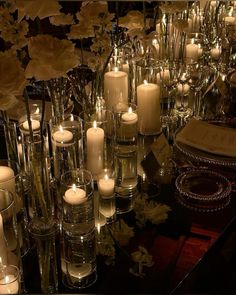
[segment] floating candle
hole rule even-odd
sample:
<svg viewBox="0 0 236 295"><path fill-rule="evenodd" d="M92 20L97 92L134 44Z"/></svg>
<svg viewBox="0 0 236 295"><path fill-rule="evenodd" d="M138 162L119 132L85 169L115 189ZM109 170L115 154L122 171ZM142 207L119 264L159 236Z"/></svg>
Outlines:
<svg viewBox="0 0 236 295"><path fill-rule="evenodd" d="M73 184L71 188L66 191L63 198L66 203L73 205L77 205L82 203L86 201L87 199L86 193L83 189L77 188L75 184Z"/></svg>
<svg viewBox="0 0 236 295"><path fill-rule="evenodd" d="M31 119L31 121L32 131L36 130L40 128L40 122L37 120ZM25 129L26 132L26 130L29 131L29 124L27 119L23 124L23 128Z"/></svg>
<svg viewBox="0 0 236 295"><path fill-rule="evenodd" d="M137 114L133 112L132 107L129 107L128 110L128 112L126 112L123 114L122 115L122 120L124 124L134 124L136 123L138 119Z"/></svg>
<svg viewBox="0 0 236 295"><path fill-rule="evenodd" d="M108 177L108 175L104 174L106 175L102 178L98 180L98 188L99 192L102 196L109 197L113 195L114 193L115 182L114 179Z"/></svg>
<svg viewBox="0 0 236 295"><path fill-rule="evenodd" d="M14 197L15 195L15 177L13 169L7 166L0 166L0 187L1 189L5 189L12 193Z"/></svg>
<svg viewBox="0 0 236 295"><path fill-rule="evenodd" d="M73 139L73 135L71 131L63 129L63 127L61 126L59 126L59 130L54 132L52 136L55 141L56 145L61 146L67 146L69 141L70 142Z"/></svg>

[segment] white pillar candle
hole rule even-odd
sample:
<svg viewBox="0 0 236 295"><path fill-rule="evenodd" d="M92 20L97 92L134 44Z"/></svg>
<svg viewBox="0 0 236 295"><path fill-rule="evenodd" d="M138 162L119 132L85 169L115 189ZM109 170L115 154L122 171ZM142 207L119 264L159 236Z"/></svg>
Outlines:
<svg viewBox="0 0 236 295"><path fill-rule="evenodd" d="M86 201L87 199L86 193L85 190L81 189L82 188L77 188L75 184L73 184L71 189L66 190L66 191L63 197L64 201L69 204L74 205L78 205Z"/></svg>
<svg viewBox="0 0 236 295"><path fill-rule="evenodd" d="M138 121L138 117L136 113L133 112L131 107L130 106L127 113L126 111L123 115L122 113L121 119L122 117L122 123L125 124L129 124L127 125L134 124Z"/></svg>
<svg viewBox="0 0 236 295"><path fill-rule="evenodd" d="M15 195L15 177L13 169L7 166L0 166L0 188L3 189L7 190L13 194L14 197Z"/></svg>
<svg viewBox="0 0 236 295"><path fill-rule="evenodd" d="M186 57L190 59L192 59L196 61L198 60L199 53L198 52L199 48L197 44L193 44L193 40L191 44L187 44L186 47Z"/></svg>
<svg viewBox="0 0 236 295"><path fill-rule="evenodd" d="M98 180L98 187L99 193L103 196L108 197L113 196L114 192L115 183L114 179L108 177L108 175L105 175L104 177Z"/></svg>
<svg viewBox="0 0 236 295"><path fill-rule="evenodd" d="M40 122L38 120L32 119L31 120L32 131L36 130L40 128ZM25 131L29 131L29 124L27 119L23 124L23 128Z"/></svg>
<svg viewBox="0 0 236 295"><path fill-rule="evenodd" d="M0 214L0 266L2 265L6 265L7 263L7 247L5 239L4 231L3 226L3 221L1 213Z"/></svg>
<svg viewBox="0 0 236 295"><path fill-rule="evenodd" d="M139 132L142 134L155 134L159 132L160 132L160 126L161 128L160 119L160 86L152 83L147 83L145 80L144 83L138 86L137 89L137 94L138 116L139 120L138 118Z"/></svg>
<svg viewBox="0 0 236 295"><path fill-rule="evenodd" d="M210 54L211 52L211 57L214 59L219 59L221 52L220 48L216 47L214 48L212 48Z"/></svg>
<svg viewBox="0 0 236 295"><path fill-rule="evenodd" d="M54 140L56 145L59 146L63 147L64 146L68 146L69 142L71 142L73 138L73 136L72 132L68 130L64 130L62 126L59 126L59 130L54 132L52 135L52 136Z"/></svg>
<svg viewBox="0 0 236 295"><path fill-rule="evenodd" d="M96 121L95 120L93 127L92 127L88 129L86 134L87 150L87 169L93 174L97 174L103 167L103 160L104 140L104 130L96 125Z"/></svg>
<svg viewBox="0 0 236 295"><path fill-rule="evenodd" d="M18 294L19 288L19 283L17 278L13 275L7 275L2 279L0 279L0 294Z"/></svg>
<svg viewBox="0 0 236 295"><path fill-rule="evenodd" d="M126 72L120 71L119 72L117 68L114 69L116 70L105 73L104 78L104 95L107 107L108 108L112 108L116 106L119 102L128 103L128 77Z"/></svg>

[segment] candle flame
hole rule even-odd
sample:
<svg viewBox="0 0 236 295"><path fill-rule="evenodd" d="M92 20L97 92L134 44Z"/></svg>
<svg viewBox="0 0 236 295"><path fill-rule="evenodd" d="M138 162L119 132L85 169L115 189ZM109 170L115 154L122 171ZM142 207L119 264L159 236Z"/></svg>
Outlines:
<svg viewBox="0 0 236 295"><path fill-rule="evenodd" d="M118 67L114 67L114 71L117 72L118 72Z"/></svg>
<svg viewBox="0 0 236 295"><path fill-rule="evenodd" d="M64 128L60 125L59 128L59 130L62 134L64 132L63 129Z"/></svg>
<svg viewBox="0 0 236 295"><path fill-rule="evenodd" d="M97 223L97 231L99 235L100 233L100 227L101 229L100 223Z"/></svg>
<svg viewBox="0 0 236 295"><path fill-rule="evenodd" d="M73 114L71 114L70 121L74 121L74 117Z"/></svg>
<svg viewBox="0 0 236 295"><path fill-rule="evenodd" d="M39 114L39 110L40 111L38 106L35 111L35 114Z"/></svg>
<svg viewBox="0 0 236 295"><path fill-rule="evenodd" d="M201 49L201 44L198 44L198 48Z"/></svg>
<svg viewBox="0 0 236 295"><path fill-rule="evenodd" d="M106 174L105 173L104 179L106 182L109 178L110 177Z"/></svg>
<svg viewBox="0 0 236 295"><path fill-rule="evenodd" d="M75 194L76 192L76 185L74 184L72 184L72 189Z"/></svg>
<svg viewBox="0 0 236 295"><path fill-rule="evenodd" d="M131 114L132 112L132 107L129 107L128 109L128 113Z"/></svg>
<svg viewBox="0 0 236 295"><path fill-rule="evenodd" d="M157 39L153 39L152 41L152 45L157 45L158 44Z"/></svg>
<svg viewBox="0 0 236 295"><path fill-rule="evenodd" d="M95 120L93 123L93 128L97 128L97 122Z"/></svg>
<svg viewBox="0 0 236 295"><path fill-rule="evenodd" d="M194 38L191 39L191 44L194 44Z"/></svg>
<svg viewBox="0 0 236 295"><path fill-rule="evenodd" d="M9 283L10 281L10 279L8 275L6 275L5 279L5 283Z"/></svg>
<svg viewBox="0 0 236 295"><path fill-rule="evenodd" d="M148 84L147 80L144 80L144 84L147 85L148 85Z"/></svg>

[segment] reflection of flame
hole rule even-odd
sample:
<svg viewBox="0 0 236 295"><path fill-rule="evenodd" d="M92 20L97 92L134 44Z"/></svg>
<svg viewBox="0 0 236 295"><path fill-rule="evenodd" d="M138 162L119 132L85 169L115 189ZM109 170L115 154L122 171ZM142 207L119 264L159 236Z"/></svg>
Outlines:
<svg viewBox="0 0 236 295"><path fill-rule="evenodd" d="M148 84L147 80L144 80L144 84L147 85L148 85Z"/></svg>
<svg viewBox="0 0 236 295"><path fill-rule="evenodd" d="M5 283L9 283L10 281L10 279L8 275L6 275L5 279Z"/></svg>
<svg viewBox="0 0 236 295"><path fill-rule="evenodd" d="M97 128L97 122L95 120L93 123L93 128Z"/></svg>
<svg viewBox="0 0 236 295"><path fill-rule="evenodd" d="M158 44L157 39L153 39L152 41L152 45L157 45Z"/></svg>
<svg viewBox="0 0 236 295"><path fill-rule="evenodd" d="M100 223L97 223L97 231L99 235L100 233L100 227L101 229Z"/></svg>

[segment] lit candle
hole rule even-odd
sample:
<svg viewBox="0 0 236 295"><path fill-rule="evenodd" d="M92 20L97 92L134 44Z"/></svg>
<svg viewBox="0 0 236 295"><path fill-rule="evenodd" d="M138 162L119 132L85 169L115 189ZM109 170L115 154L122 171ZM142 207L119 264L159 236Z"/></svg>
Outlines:
<svg viewBox="0 0 236 295"><path fill-rule="evenodd" d="M104 95L107 107L108 108L112 108L116 106L119 102L128 103L128 77L126 72L120 71L119 72L117 68L114 69L116 70L105 73L104 78Z"/></svg>
<svg viewBox="0 0 236 295"><path fill-rule="evenodd" d="M55 141L55 145L63 147L64 146L68 146L68 143L73 139L73 135L71 131L67 130L64 130L62 126L59 126L59 130L54 132L52 136Z"/></svg>
<svg viewBox="0 0 236 295"><path fill-rule="evenodd" d="M15 177L13 169L7 166L0 166L0 188L3 189L7 190L13 194L14 197L15 195Z"/></svg>
<svg viewBox="0 0 236 295"><path fill-rule="evenodd" d="M196 61L197 59L198 61L199 52L199 48L197 44L194 44L194 40L192 38L191 40L191 44L187 44L186 47L186 57L190 59L190 58Z"/></svg>
<svg viewBox="0 0 236 295"><path fill-rule="evenodd" d="M19 288L19 283L17 278L13 275L7 275L2 279L0 279L0 294L18 294Z"/></svg>
<svg viewBox="0 0 236 295"><path fill-rule="evenodd" d="M87 130L86 136L87 144L87 169L93 174L97 174L103 167L103 160L104 140L104 131L101 127L97 127L96 121L94 121L93 126Z"/></svg>
<svg viewBox="0 0 236 295"><path fill-rule="evenodd" d="M152 83L147 83L147 81L144 81L144 83L138 86L137 89L137 94L138 116L139 120L138 118L139 132L142 134L156 134L160 132L161 125L160 122L160 86Z"/></svg>
<svg viewBox="0 0 236 295"><path fill-rule="evenodd" d="M69 204L74 205L78 205L86 201L87 199L86 193L85 190L79 188L78 189L74 183L71 188L66 191L63 197L64 201Z"/></svg>
<svg viewBox="0 0 236 295"><path fill-rule="evenodd" d="M99 193L103 196L108 197L113 196L114 192L115 183L114 179L110 178L109 177L106 173L105 176L102 178L98 180L98 187Z"/></svg>
<svg viewBox="0 0 236 295"><path fill-rule="evenodd" d="M134 124L136 123L138 119L137 114L132 111L132 107L129 107L128 112L125 112L124 115L123 113L121 117L123 122L121 123L128 124Z"/></svg>
<svg viewBox="0 0 236 295"><path fill-rule="evenodd" d="M0 214L0 265L1 263L0 267L2 265L6 265L7 263L7 248L5 238L3 226L3 222L1 212Z"/></svg>
<svg viewBox="0 0 236 295"><path fill-rule="evenodd" d="M32 131L38 130L40 127L40 122L38 120L32 119L31 120ZM24 128L23 132L26 131L28 132L29 130L29 124L27 119L23 124L23 130Z"/></svg>
<svg viewBox="0 0 236 295"><path fill-rule="evenodd" d="M211 57L216 60L219 59L221 52L220 48L217 46L216 47L211 49Z"/></svg>

